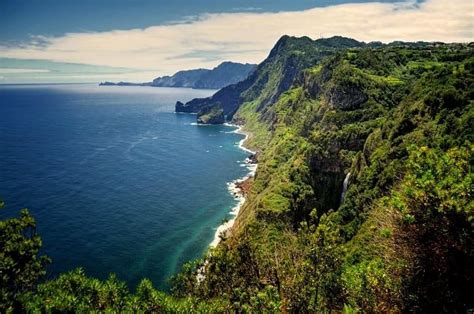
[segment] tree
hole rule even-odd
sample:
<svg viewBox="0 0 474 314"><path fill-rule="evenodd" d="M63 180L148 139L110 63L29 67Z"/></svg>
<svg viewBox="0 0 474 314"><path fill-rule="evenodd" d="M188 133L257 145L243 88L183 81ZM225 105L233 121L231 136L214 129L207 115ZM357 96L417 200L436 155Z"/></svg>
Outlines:
<svg viewBox="0 0 474 314"><path fill-rule="evenodd" d="M51 260L46 256L39 256L38 253L42 245L41 237L36 234L36 222L27 209L22 209L19 217L5 219L0 221L0 312L5 312L14 310L20 307L18 298L22 292L33 289L39 278L45 275L45 267ZM4 203L0 201L0 208L4 208Z"/></svg>

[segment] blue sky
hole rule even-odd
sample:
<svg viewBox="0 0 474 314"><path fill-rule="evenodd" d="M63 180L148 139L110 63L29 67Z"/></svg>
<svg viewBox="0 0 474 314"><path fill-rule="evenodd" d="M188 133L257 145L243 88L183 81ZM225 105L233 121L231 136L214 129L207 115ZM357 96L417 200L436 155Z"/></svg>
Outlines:
<svg viewBox="0 0 474 314"><path fill-rule="evenodd" d="M137 1L127 0L0 0L0 83L81 82L95 82L108 80L148 81L159 75L171 74L178 70L202 67L210 68L225 60L258 63L264 58L276 40L283 34L299 36L307 35L313 38L343 35L366 41L419 40L468 41L473 40L473 0L430 0L422 1L408 0L392 1L302 0L284 1L280 0L196 1L176 0L172 1L152 0Z"/></svg>
<svg viewBox="0 0 474 314"><path fill-rule="evenodd" d="M0 40L15 42L27 39L29 35L52 35L56 36L71 32L96 31L108 31L118 29L145 28L151 26L168 23L178 22L187 17L196 16L207 13L264 12L297 11L311 8L351 2L377 2L368 0L358 0L354 1L342 0L248 0L229 1L225 0L139 0L4 0L0 0ZM392 0L384 0L383 2L397 2Z"/></svg>

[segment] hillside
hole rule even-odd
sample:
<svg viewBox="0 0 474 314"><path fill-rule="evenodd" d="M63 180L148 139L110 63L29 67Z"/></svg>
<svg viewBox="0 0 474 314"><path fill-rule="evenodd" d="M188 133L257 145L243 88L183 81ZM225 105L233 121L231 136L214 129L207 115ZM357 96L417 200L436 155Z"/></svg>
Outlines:
<svg viewBox="0 0 474 314"><path fill-rule="evenodd" d="M340 36L336 36L314 40L307 37L298 37L282 36L273 48L267 58L257 66L254 72L241 82L224 87L211 97L200 99L194 99L184 104L178 101L176 105L176 112L198 113L198 121L201 115L209 116L209 112L223 112L226 121L231 121L235 113L243 103L253 101L257 103L257 111L262 111L268 105L276 101L281 94L289 89L303 69L318 63L323 59L341 49L354 48L379 48L385 46L403 47L404 46L421 48L433 45L425 42L410 43L404 42L394 42L386 45L379 42L364 43L353 39ZM219 119L205 119L219 123L224 123Z"/></svg>
<svg viewBox="0 0 474 314"><path fill-rule="evenodd" d="M254 70L255 65L251 64L245 64L230 62L224 62L212 69L198 69L178 71L173 76L165 76L156 78L152 82L140 83L118 82L120 83L107 82L99 83L103 86L111 86L115 85L120 86L142 86L165 87L182 87L202 89L219 89L228 85L234 84L247 78L250 73Z"/></svg>
<svg viewBox="0 0 474 314"><path fill-rule="evenodd" d="M248 78L236 84L226 86L211 97L207 98L191 100L185 104L177 101L176 108L176 112L198 113L198 117L212 110L217 111L222 110L227 121L232 120L233 116L241 104L247 101L257 101L260 110L277 99L283 91L288 90L300 72L309 66L318 62L338 49L342 48L357 47L363 44L351 39L340 37L333 37L329 39L322 39L314 41L307 37L298 38L287 36L283 36L276 44L268 56L262 63L258 65L254 72L250 74Z"/></svg>
<svg viewBox="0 0 474 314"><path fill-rule="evenodd" d="M240 213L232 235L213 252L206 265L207 277L199 284L187 275L179 279L187 284L178 285L178 295L191 295L209 299L224 295L232 301L235 307L261 311L316 312L325 310L375 312L385 311L460 312L473 307L473 253L472 149L473 133L474 56L472 48L462 44L393 43L389 45L362 45L358 48L342 49L303 71L276 101L265 102L265 88L254 98L242 98L232 118L254 136L247 143L260 151L259 166L248 200ZM313 43L303 37L302 42Z"/></svg>
<svg viewBox="0 0 474 314"><path fill-rule="evenodd" d="M258 151L258 170L247 193L247 199L230 234L223 235L221 243L201 260L191 261L173 280L172 296L154 290L149 281L143 281L132 295L114 276L105 282L89 278L81 271L71 272L36 286L36 278L41 275L37 242L29 242L34 262L22 259L34 275L18 280L21 284L12 294L18 308L66 311L74 309L124 311L273 313L366 312L434 312L463 313L474 306L474 216L472 158L474 147L474 52L471 44L413 43L367 44L343 37L315 40L283 36L267 57L246 80L223 88L212 97L177 104L177 111L197 112L201 122L220 123L226 120L242 124L251 135L246 145ZM12 224L11 230L22 231L21 224Z"/></svg>

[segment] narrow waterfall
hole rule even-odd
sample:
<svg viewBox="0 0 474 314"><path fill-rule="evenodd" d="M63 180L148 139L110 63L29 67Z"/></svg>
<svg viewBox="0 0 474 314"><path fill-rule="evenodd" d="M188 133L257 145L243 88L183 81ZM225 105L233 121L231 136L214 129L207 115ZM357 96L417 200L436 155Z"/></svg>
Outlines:
<svg viewBox="0 0 474 314"><path fill-rule="evenodd" d="M345 194L346 193L351 173L349 171L346 176L343 182L343 187L341 195L341 199L340 203L342 204L343 200L344 200Z"/></svg>

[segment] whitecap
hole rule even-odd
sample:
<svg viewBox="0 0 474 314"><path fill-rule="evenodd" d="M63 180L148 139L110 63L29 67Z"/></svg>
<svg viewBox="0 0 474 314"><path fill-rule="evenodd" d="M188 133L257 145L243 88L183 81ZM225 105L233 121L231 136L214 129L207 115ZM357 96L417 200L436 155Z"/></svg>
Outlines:
<svg viewBox="0 0 474 314"><path fill-rule="evenodd" d="M239 166L247 167L249 171L247 175L243 177L227 183L227 187L229 192L232 196L238 200L237 204L230 210L230 214L235 217L231 219L217 227L214 237L213 241L208 245L212 248L216 247L221 240L221 235L225 234L234 224L237 216L246 199L242 193L242 192L237 186L237 184L243 182L248 179L254 176L257 170L258 164L252 164L248 158L242 163L242 161L236 161L242 164ZM254 155L255 152L243 146L245 141L248 139L248 133L242 131L242 127L226 123L224 125L232 127L237 127L237 129L231 132L225 132L228 133L232 133L243 134L245 137L240 141L235 144L241 149ZM203 272L199 275L203 276Z"/></svg>

